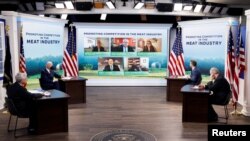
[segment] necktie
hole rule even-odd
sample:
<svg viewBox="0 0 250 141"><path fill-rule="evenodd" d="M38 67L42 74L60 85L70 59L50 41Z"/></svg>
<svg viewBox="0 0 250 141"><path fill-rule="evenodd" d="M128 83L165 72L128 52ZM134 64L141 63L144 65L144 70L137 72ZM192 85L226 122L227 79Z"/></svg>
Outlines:
<svg viewBox="0 0 250 141"><path fill-rule="evenodd" d="M124 47L124 52L127 52L127 47Z"/></svg>
<svg viewBox="0 0 250 141"><path fill-rule="evenodd" d="M110 68L111 71L113 71L113 65L111 65Z"/></svg>

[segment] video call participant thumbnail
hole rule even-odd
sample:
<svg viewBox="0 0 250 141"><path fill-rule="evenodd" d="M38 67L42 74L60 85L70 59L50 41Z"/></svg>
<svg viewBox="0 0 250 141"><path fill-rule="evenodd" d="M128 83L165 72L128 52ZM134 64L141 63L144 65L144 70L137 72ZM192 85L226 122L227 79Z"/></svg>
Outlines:
<svg viewBox="0 0 250 141"><path fill-rule="evenodd" d="M154 46L153 46L151 41L149 39L148 41L147 39L146 44L143 48L143 51L141 52L156 52L156 50Z"/></svg>
<svg viewBox="0 0 250 141"><path fill-rule="evenodd" d="M109 59L108 61L108 65L105 66L103 70L104 71L120 71L120 67L119 69L118 65L115 65L113 59Z"/></svg>
<svg viewBox="0 0 250 141"><path fill-rule="evenodd" d="M141 69L139 65L138 65L136 60L133 60L132 64L131 65L128 70L129 71L141 71Z"/></svg>
<svg viewBox="0 0 250 141"><path fill-rule="evenodd" d="M97 41L97 45L93 47L92 52L105 52L105 50L100 39L97 39L96 43Z"/></svg>
<svg viewBox="0 0 250 141"><path fill-rule="evenodd" d="M112 47L112 51L115 52L134 52L135 50L133 49L135 48L129 45L129 40L126 38L125 37L122 41L122 44L116 47Z"/></svg>

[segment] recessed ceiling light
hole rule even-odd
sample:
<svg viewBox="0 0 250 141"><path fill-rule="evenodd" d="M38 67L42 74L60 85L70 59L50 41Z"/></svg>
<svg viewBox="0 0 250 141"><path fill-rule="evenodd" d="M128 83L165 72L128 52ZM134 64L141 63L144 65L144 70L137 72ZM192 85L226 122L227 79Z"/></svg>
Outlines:
<svg viewBox="0 0 250 141"><path fill-rule="evenodd" d="M203 6L199 4L198 3L195 7L194 12L199 13L201 10Z"/></svg>
<svg viewBox="0 0 250 141"><path fill-rule="evenodd" d="M65 8L63 3L55 3L55 7L58 8L63 9L61 8Z"/></svg>
<svg viewBox="0 0 250 141"><path fill-rule="evenodd" d="M174 6L174 11L182 11L182 3L175 3Z"/></svg>
<svg viewBox="0 0 250 141"><path fill-rule="evenodd" d="M67 9L74 9L74 7L72 1L65 1L64 4L65 4Z"/></svg>

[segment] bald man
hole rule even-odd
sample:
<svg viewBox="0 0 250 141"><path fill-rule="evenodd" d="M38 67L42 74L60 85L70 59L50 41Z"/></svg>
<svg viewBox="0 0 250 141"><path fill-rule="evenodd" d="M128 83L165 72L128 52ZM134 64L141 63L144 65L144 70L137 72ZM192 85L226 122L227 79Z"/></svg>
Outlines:
<svg viewBox="0 0 250 141"><path fill-rule="evenodd" d="M57 81L55 82L53 82L54 77L60 79L61 77L60 75L55 72L54 73L53 67L53 63L50 61L48 61L44 70L41 71L41 75L40 82L41 88L45 90L56 89L60 90L59 89L59 85Z"/></svg>
<svg viewBox="0 0 250 141"><path fill-rule="evenodd" d="M109 59L108 61L108 65L106 65L103 71L120 71L119 67L116 65L114 63L113 59Z"/></svg>

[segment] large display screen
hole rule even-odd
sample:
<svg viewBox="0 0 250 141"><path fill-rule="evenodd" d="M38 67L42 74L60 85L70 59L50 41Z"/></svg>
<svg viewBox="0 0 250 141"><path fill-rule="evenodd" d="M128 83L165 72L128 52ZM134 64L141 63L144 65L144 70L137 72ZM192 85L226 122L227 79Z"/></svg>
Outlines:
<svg viewBox="0 0 250 141"><path fill-rule="evenodd" d="M137 79L146 78L161 78L166 75L167 59L167 53L169 42L169 37L168 32L170 25L142 24L76 24L77 32L77 43L79 62L79 75L88 78L139 78Z"/></svg>

